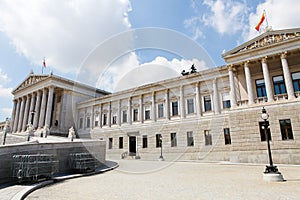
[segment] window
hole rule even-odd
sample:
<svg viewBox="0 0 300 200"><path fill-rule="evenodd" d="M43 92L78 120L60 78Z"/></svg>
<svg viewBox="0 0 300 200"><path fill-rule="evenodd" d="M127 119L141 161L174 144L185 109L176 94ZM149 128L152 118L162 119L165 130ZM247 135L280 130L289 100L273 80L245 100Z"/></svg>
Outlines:
<svg viewBox="0 0 300 200"><path fill-rule="evenodd" d="M119 137L119 149L123 149L123 137Z"/></svg>
<svg viewBox="0 0 300 200"><path fill-rule="evenodd" d="M138 109L134 109L133 112L133 121L138 121Z"/></svg>
<svg viewBox="0 0 300 200"><path fill-rule="evenodd" d="M266 91L264 79L258 79L260 80L256 80L256 87L257 93L257 97L266 97L267 95L266 96Z"/></svg>
<svg viewBox="0 0 300 200"><path fill-rule="evenodd" d="M97 113L97 115L95 117L95 121L94 124L95 122L94 126L97 127L99 126L99 113Z"/></svg>
<svg viewBox="0 0 300 200"><path fill-rule="evenodd" d="M174 102L172 102L172 116L177 116L178 114L178 102L176 101Z"/></svg>
<svg viewBox="0 0 300 200"><path fill-rule="evenodd" d="M205 112L210 111L211 111L211 99L210 95L206 95L208 96L204 96L204 106Z"/></svg>
<svg viewBox="0 0 300 200"><path fill-rule="evenodd" d="M300 72L295 72L297 73L292 73L292 77L294 89L295 93L296 92L300 91Z"/></svg>
<svg viewBox="0 0 300 200"><path fill-rule="evenodd" d="M223 109L226 109L231 107L231 105L229 95L228 93L223 93L222 96Z"/></svg>
<svg viewBox="0 0 300 200"><path fill-rule="evenodd" d="M83 118L80 118L79 122L80 120L79 124L79 128L82 129L83 127Z"/></svg>
<svg viewBox="0 0 300 200"><path fill-rule="evenodd" d="M161 134L156 134L156 145L157 149L159 147L161 147L161 142L162 144L161 139L162 138Z"/></svg>
<svg viewBox="0 0 300 200"><path fill-rule="evenodd" d="M266 137L267 135L265 133L265 125L264 127L265 122L259 122L259 127L260 131L261 141L265 141L267 140ZM271 138L271 134L269 126L269 122L267 121L266 120L267 126L267 132L269 140L269 141L273 140Z"/></svg>
<svg viewBox="0 0 300 200"><path fill-rule="evenodd" d="M113 138L109 138L109 143L108 148L111 149L112 149L113 143Z"/></svg>
<svg viewBox="0 0 300 200"><path fill-rule="evenodd" d="M228 128L224 128L224 133L225 145L231 144L231 142L230 129Z"/></svg>
<svg viewBox="0 0 300 200"><path fill-rule="evenodd" d="M188 112L186 113L190 114L194 113L194 99L187 99L187 110Z"/></svg>
<svg viewBox="0 0 300 200"><path fill-rule="evenodd" d="M209 131L210 130L204 130L205 141L205 145L208 146L208 145L212 145L212 137Z"/></svg>
<svg viewBox="0 0 300 200"><path fill-rule="evenodd" d="M103 114L103 126L107 125L107 114Z"/></svg>
<svg viewBox="0 0 300 200"><path fill-rule="evenodd" d="M142 139L143 144L142 142L142 148L147 148L148 146L148 144L147 135L143 135L143 141Z"/></svg>
<svg viewBox="0 0 300 200"><path fill-rule="evenodd" d="M171 147L176 147L177 145L176 133L172 133L170 134L171 136Z"/></svg>
<svg viewBox="0 0 300 200"><path fill-rule="evenodd" d="M150 108L151 107L147 106L145 108L145 120L149 120L150 118Z"/></svg>
<svg viewBox="0 0 300 200"><path fill-rule="evenodd" d="M127 110L123 110L122 114L122 118L124 119L122 119L123 123L127 123Z"/></svg>
<svg viewBox="0 0 300 200"><path fill-rule="evenodd" d="M98 121L95 121L95 127L98 127L99 123Z"/></svg>
<svg viewBox="0 0 300 200"><path fill-rule="evenodd" d="M117 116L115 114L112 119L112 124L117 124Z"/></svg>
<svg viewBox="0 0 300 200"><path fill-rule="evenodd" d="M193 133L194 132L190 131L188 132L187 133L187 146L194 146L194 142Z"/></svg>
<svg viewBox="0 0 300 200"><path fill-rule="evenodd" d="M279 120L281 133L282 137L282 140L291 140L295 139L293 137L293 133L291 124L291 120L289 119L282 119L284 120Z"/></svg>
<svg viewBox="0 0 300 200"><path fill-rule="evenodd" d="M86 127L89 128L90 128L90 117L87 117L87 119L86 124L87 122Z"/></svg>
<svg viewBox="0 0 300 200"><path fill-rule="evenodd" d="M284 82L283 76L277 76L273 77L273 83L274 87L275 95L282 94L286 94L286 90Z"/></svg>
<svg viewBox="0 0 300 200"><path fill-rule="evenodd" d="M160 118L164 117L164 109L163 104L158 104L158 118Z"/></svg>

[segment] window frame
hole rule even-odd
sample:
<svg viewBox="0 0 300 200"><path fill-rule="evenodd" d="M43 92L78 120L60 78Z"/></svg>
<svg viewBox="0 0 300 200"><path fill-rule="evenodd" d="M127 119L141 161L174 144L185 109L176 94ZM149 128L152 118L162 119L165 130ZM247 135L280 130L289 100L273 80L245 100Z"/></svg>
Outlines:
<svg viewBox="0 0 300 200"><path fill-rule="evenodd" d="M142 148L148 148L148 136L147 135L143 135L142 138Z"/></svg>
<svg viewBox="0 0 300 200"><path fill-rule="evenodd" d="M225 145L231 145L231 139L230 128L225 128L223 129L224 133L224 139Z"/></svg>
<svg viewBox="0 0 300 200"><path fill-rule="evenodd" d="M261 127L263 127L265 122L264 121L260 121L259 124L259 129L261 142L266 142L267 140L267 138L264 131L264 128ZM272 141L272 135L269 127L267 130L268 138L269 136L269 141ZM266 121L268 127L270 126L269 123L269 121Z"/></svg>
<svg viewBox="0 0 300 200"><path fill-rule="evenodd" d="M133 122L138 122L139 116L138 115L139 113L138 108L134 108L133 111Z"/></svg>
<svg viewBox="0 0 300 200"><path fill-rule="evenodd" d="M206 146L211 146L212 144L212 136L210 132L210 130L204 130L205 145Z"/></svg>
<svg viewBox="0 0 300 200"><path fill-rule="evenodd" d="M124 141L123 137L119 137L119 149L123 149L124 147Z"/></svg>
<svg viewBox="0 0 300 200"><path fill-rule="evenodd" d="M177 136L176 132L172 132L174 133L170 133L170 135L171 147L177 147Z"/></svg>
<svg viewBox="0 0 300 200"><path fill-rule="evenodd" d="M256 79L255 82L257 96L258 98L267 97L266 88L265 82L263 78L261 79ZM263 83L256 83L259 81L263 81Z"/></svg>
<svg viewBox="0 0 300 200"><path fill-rule="evenodd" d="M296 72L294 72L291 74L292 78L293 85L294 89L294 92L300 92L300 71ZM298 74L299 74L299 78L294 78L294 75Z"/></svg>
<svg viewBox="0 0 300 200"><path fill-rule="evenodd" d="M108 149L112 149L113 147L113 138L111 136L108 141Z"/></svg>
<svg viewBox="0 0 300 200"><path fill-rule="evenodd" d="M187 131L187 146L190 147L194 146L194 138L193 131Z"/></svg>
<svg viewBox="0 0 300 200"><path fill-rule="evenodd" d="M187 110L187 114L194 114L195 113L195 109L194 98L190 98L186 99Z"/></svg>
<svg viewBox="0 0 300 200"><path fill-rule="evenodd" d="M280 126L280 130L282 138L282 140L294 140L294 137L292 128L292 124L291 119L280 119L279 122ZM287 125L287 121L289 121L289 125ZM284 126L286 127L283 127Z"/></svg>
<svg viewBox="0 0 300 200"><path fill-rule="evenodd" d="M278 76L274 76L272 77L273 85L274 94L276 95L287 94L285 83L285 81L283 75L276 75ZM283 80L273 80L276 78L280 78Z"/></svg>
<svg viewBox="0 0 300 200"><path fill-rule="evenodd" d="M171 104L171 110L172 114L171 112L172 116L178 116L179 114L179 105L178 101L172 101Z"/></svg>
<svg viewBox="0 0 300 200"><path fill-rule="evenodd" d="M158 103L160 104L157 104L158 109L157 110L158 114L158 118L163 118L164 116L164 104L162 103Z"/></svg>
<svg viewBox="0 0 300 200"><path fill-rule="evenodd" d="M204 95L203 97L204 111L204 112L208 112L212 111L212 100L211 95ZM207 99L208 98L210 99Z"/></svg>
<svg viewBox="0 0 300 200"><path fill-rule="evenodd" d="M160 137L162 137L162 134L156 134L156 138L155 136L156 140L156 148L160 148L162 144L161 140L160 142Z"/></svg>

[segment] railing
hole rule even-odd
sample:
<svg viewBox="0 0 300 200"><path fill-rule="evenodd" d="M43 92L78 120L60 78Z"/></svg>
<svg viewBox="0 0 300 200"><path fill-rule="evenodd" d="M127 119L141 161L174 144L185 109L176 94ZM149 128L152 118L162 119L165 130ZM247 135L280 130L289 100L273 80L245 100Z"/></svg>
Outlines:
<svg viewBox="0 0 300 200"><path fill-rule="evenodd" d="M248 100L240 100L242 101L238 101L238 106L247 106L248 104Z"/></svg>
<svg viewBox="0 0 300 200"><path fill-rule="evenodd" d="M91 153L71 153L69 156L69 162L70 168L76 171L83 172L85 172L94 171L96 167L96 161L94 157Z"/></svg>
<svg viewBox="0 0 300 200"><path fill-rule="evenodd" d="M274 95L274 100L277 101L284 100L288 99L288 95L286 94L277 94L279 95Z"/></svg>
<svg viewBox="0 0 300 200"><path fill-rule="evenodd" d="M255 103L259 104L267 102L267 97L259 97L255 99Z"/></svg>

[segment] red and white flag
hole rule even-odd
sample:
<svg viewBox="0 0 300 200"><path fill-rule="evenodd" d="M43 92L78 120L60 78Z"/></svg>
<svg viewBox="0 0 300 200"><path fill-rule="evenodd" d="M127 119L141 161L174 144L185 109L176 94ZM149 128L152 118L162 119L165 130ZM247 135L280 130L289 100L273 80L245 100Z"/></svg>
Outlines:
<svg viewBox="0 0 300 200"><path fill-rule="evenodd" d="M255 28L258 32L260 29L260 27L263 22L264 22L265 18L265 14L263 11L261 18L259 22L256 26Z"/></svg>

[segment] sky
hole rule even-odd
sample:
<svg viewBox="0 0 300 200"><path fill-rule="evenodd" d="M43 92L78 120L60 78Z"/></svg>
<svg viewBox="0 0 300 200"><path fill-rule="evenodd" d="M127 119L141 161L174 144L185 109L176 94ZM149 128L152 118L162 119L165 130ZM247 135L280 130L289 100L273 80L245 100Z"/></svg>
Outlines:
<svg viewBox="0 0 300 200"><path fill-rule="evenodd" d="M11 116L13 97L11 93L29 74L31 70L36 74L50 74L50 73L112 92L180 75L181 70L188 70L193 63L200 70L225 65L221 55L224 50L228 51L241 44L261 34L254 28L259 21L263 11L266 11L268 24L273 30L291 28L298 28L300 23L300 4L297 0L202 0L95 0L0 0L0 122ZM46 62L46 67L42 70L44 57ZM267 25L265 20L261 27L263 28Z"/></svg>

